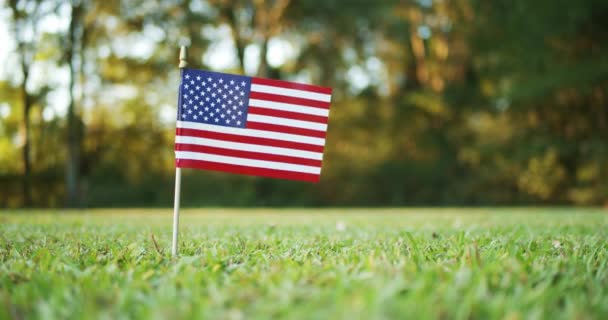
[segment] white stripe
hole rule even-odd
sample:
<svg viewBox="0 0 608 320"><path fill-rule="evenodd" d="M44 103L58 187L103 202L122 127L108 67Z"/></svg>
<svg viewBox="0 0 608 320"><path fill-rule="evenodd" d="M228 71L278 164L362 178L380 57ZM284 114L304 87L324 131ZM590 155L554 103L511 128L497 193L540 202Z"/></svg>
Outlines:
<svg viewBox="0 0 608 320"><path fill-rule="evenodd" d="M305 121L276 117L255 114L249 113L247 116L247 121L266 123L279 125L309 129L321 131L327 131L327 124Z"/></svg>
<svg viewBox="0 0 608 320"><path fill-rule="evenodd" d="M321 168L317 167L293 164L279 162L260 160L249 159L201 153L182 151L176 151L176 158L181 159L200 160L221 163L254 167L289 171L316 174L320 174Z"/></svg>
<svg viewBox="0 0 608 320"><path fill-rule="evenodd" d="M294 97L304 98L314 100L326 102L330 102L331 98L331 95L327 94L313 92L301 90L284 88L272 86L256 84L251 84L251 92L259 92L266 93L275 94Z"/></svg>
<svg viewBox="0 0 608 320"><path fill-rule="evenodd" d="M228 127L215 125L205 124L187 121L177 121L177 128L181 128L210 131L229 134L253 137L265 138L286 141L296 142L323 146L325 143L325 139L321 138L290 134L271 131L248 129Z"/></svg>
<svg viewBox="0 0 608 320"><path fill-rule="evenodd" d="M177 135L175 141L176 143L200 145L228 149L271 154L318 160L322 160L322 153L285 148L268 146L255 144L251 144L212 139Z"/></svg>
<svg viewBox="0 0 608 320"><path fill-rule="evenodd" d="M301 113L314 115L323 116L327 117L329 114L329 110L320 108L302 106L300 105L284 103L277 102L265 100L255 99L250 99L249 104L250 106L270 109Z"/></svg>

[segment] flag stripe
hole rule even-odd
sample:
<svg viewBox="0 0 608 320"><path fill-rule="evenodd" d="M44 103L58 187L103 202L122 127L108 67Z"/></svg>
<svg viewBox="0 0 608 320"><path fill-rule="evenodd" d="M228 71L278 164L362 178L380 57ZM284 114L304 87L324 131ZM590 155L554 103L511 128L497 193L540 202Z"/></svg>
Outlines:
<svg viewBox="0 0 608 320"><path fill-rule="evenodd" d="M254 107L250 106L248 110L249 115L253 114L284 118L288 119L313 122L324 124L327 124L328 117L318 116L293 112L292 112Z"/></svg>
<svg viewBox="0 0 608 320"><path fill-rule="evenodd" d="M205 130L178 128L177 131L177 135L182 136L187 136L229 141L252 144L256 144L277 147L294 149L322 153L324 148L323 146L279 140L265 138L251 137Z"/></svg>
<svg viewBox="0 0 608 320"><path fill-rule="evenodd" d="M251 86L251 92L260 92L278 95L294 97L307 99L321 101L329 103L331 99L331 95L313 92L293 89L283 88L274 86L262 85L253 83Z"/></svg>
<svg viewBox="0 0 608 320"><path fill-rule="evenodd" d="M304 181L311 182L319 182L320 174L311 174L296 172L270 169L244 166L204 161L177 159L176 164L177 167L185 168L202 169L249 175L283 179Z"/></svg>
<svg viewBox="0 0 608 320"><path fill-rule="evenodd" d="M308 159L278 155L269 154L257 152L252 152L237 150L227 149L205 146L189 144L182 144L178 143L175 147L177 151L187 151L221 155L226 156L237 157L251 159L272 161L318 167L321 167L322 162L319 160Z"/></svg>
<svg viewBox="0 0 608 320"><path fill-rule="evenodd" d="M176 158L181 159L206 161L213 162L236 165L259 168L274 169L290 171L313 174L320 174L321 168L317 167L301 165L270 161L249 159L211 154L202 153L185 151L176 151Z"/></svg>
<svg viewBox="0 0 608 320"><path fill-rule="evenodd" d="M271 124L258 122L248 121L247 126L248 129L262 130L269 131L274 131L283 133L288 134L300 135L312 137L323 138L323 140L326 136L326 132L324 131L311 130L307 129L294 127Z"/></svg>
<svg viewBox="0 0 608 320"><path fill-rule="evenodd" d="M299 105L310 107L314 107L318 108L329 109L330 103L326 102L308 99L298 97L294 97L272 94L252 91L250 94L250 99L257 99L278 102Z"/></svg>
<svg viewBox="0 0 608 320"><path fill-rule="evenodd" d="M315 92L325 94L331 95L332 92L331 88L312 85L291 82L278 80L268 79L253 77L252 79L252 83L256 84L272 86L285 88L292 89Z"/></svg>
<svg viewBox="0 0 608 320"><path fill-rule="evenodd" d="M249 99L249 105L251 106L270 109L301 113L306 114L328 117L330 110L313 107L308 107L300 105L284 103L265 100L255 99Z"/></svg>
<svg viewBox="0 0 608 320"><path fill-rule="evenodd" d="M235 135L273 139L275 140L292 141L298 143L302 143L322 146L326 143L324 138L313 137L299 134L282 133L274 131L267 131L247 128L247 129L236 128L221 126L198 123L187 121L177 121L177 128L183 128L217 132Z"/></svg>
<svg viewBox="0 0 608 320"><path fill-rule="evenodd" d="M288 126L313 130L324 131L327 129L327 124L318 123L314 122L307 121L295 120L285 118L268 116L249 113L247 119L247 121L266 123L284 126Z"/></svg>
<svg viewBox="0 0 608 320"><path fill-rule="evenodd" d="M236 142L224 141L220 140L185 136L176 136L176 143L202 145L220 148L238 150L256 152L289 156L318 160L322 160L322 153L298 150L285 148L266 146Z"/></svg>

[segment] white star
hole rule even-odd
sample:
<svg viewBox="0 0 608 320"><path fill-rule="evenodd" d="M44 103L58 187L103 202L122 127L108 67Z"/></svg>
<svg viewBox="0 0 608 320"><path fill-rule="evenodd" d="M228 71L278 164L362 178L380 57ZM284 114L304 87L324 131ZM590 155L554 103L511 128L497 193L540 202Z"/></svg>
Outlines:
<svg viewBox="0 0 608 320"><path fill-rule="evenodd" d="M243 87L247 84L243 81L241 84Z"/></svg>
<svg viewBox="0 0 608 320"><path fill-rule="evenodd" d="M221 99L219 98L216 100L218 104L219 102L220 104Z"/></svg>
<svg viewBox="0 0 608 320"><path fill-rule="evenodd" d="M204 120L207 121L208 121L208 117L204 117Z"/></svg>
<svg viewBox="0 0 608 320"><path fill-rule="evenodd" d="M204 81L202 83L203 86L206 86L207 83Z"/></svg>
<svg viewBox="0 0 608 320"><path fill-rule="evenodd" d="M182 114L182 118L186 118L186 114Z"/></svg>
<svg viewBox="0 0 608 320"><path fill-rule="evenodd" d="M215 118L215 121L216 123L220 121L219 120L218 118Z"/></svg>
<svg viewBox="0 0 608 320"><path fill-rule="evenodd" d="M232 100L228 100L228 103L231 104L234 102Z"/></svg>
<svg viewBox="0 0 608 320"><path fill-rule="evenodd" d="M193 102L190 98L189 103L190 104L194 103Z"/></svg>
<svg viewBox="0 0 608 320"><path fill-rule="evenodd" d="M211 112L210 115L211 116L213 117L215 114L216 113Z"/></svg>
<svg viewBox="0 0 608 320"><path fill-rule="evenodd" d="M221 77L219 81L220 84L223 83L223 79Z"/></svg>
<svg viewBox="0 0 608 320"><path fill-rule="evenodd" d="M224 116L226 115L222 114L220 115L222 119L226 117Z"/></svg>
<svg viewBox="0 0 608 320"><path fill-rule="evenodd" d="M241 102L240 100L239 105L242 106L243 104L242 100Z"/></svg>
<svg viewBox="0 0 608 320"><path fill-rule="evenodd" d="M222 108L226 108L226 104L224 104L226 103L222 104Z"/></svg>
<svg viewBox="0 0 608 320"><path fill-rule="evenodd" d="M195 105L194 108L196 110L198 110L198 106Z"/></svg>
<svg viewBox="0 0 608 320"><path fill-rule="evenodd" d="M241 96L244 96L244 92L242 90L240 93Z"/></svg>
<svg viewBox="0 0 608 320"><path fill-rule="evenodd" d="M212 93L212 97L214 97L215 99L216 95L215 93L214 93Z"/></svg>
<svg viewBox="0 0 608 320"><path fill-rule="evenodd" d="M229 124L230 122L230 120L226 120L226 124Z"/></svg>
<svg viewBox="0 0 608 320"><path fill-rule="evenodd" d="M189 87L188 83L187 85L186 83L184 86L185 89L188 89Z"/></svg>
<svg viewBox="0 0 608 320"><path fill-rule="evenodd" d="M240 125L241 123L241 121L237 121L237 124Z"/></svg>
<svg viewBox="0 0 608 320"><path fill-rule="evenodd" d="M185 77L187 79L189 79L190 77L187 73Z"/></svg>
<svg viewBox="0 0 608 320"><path fill-rule="evenodd" d="M236 119L236 115L235 117L233 114L232 119Z"/></svg>
<svg viewBox="0 0 608 320"><path fill-rule="evenodd" d="M207 94L203 91L201 92L202 96L205 96Z"/></svg>
<svg viewBox="0 0 608 320"><path fill-rule="evenodd" d="M237 91L241 88L237 85L235 88Z"/></svg>
<svg viewBox="0 0 608 320"><path fill-rule="evenodd" d="M232 79L230 82L231 85L234 85L234 81Z"/></svg>
<svg viewBox="0 0 608 320"><path fill-rule="evenodd" d="M196 115L194 115L193 118L195 120L197 120L198 116Z"/></svg>
<svg viewBox="0 0 608 320"><path fill-rule="evenodd" d="M227 95L225 93L222 97L225 99L227 99Z"/></svg>
<svg viewBox="0 0 608 320"><path fill-rule="evenodd" d="M229 93L232 95L234 91L233 90L229 90Z"/></svg>
<svg viewBox="0 0 608 320"><path fill-rule="evenodd" d="M218 114L220 111L220 110L221 109L217 108L215 109Z"/></svg>
<svg viewBox="0 0 608 320"><path fill-rule="evenodd" d="M210 92L211 90L211 88L207 88L207 92Z"/></svg>
<svg viewBox="0 0 608 320"><path fill-rule="evenodd" d="M200 110L198 114L202 116L203 114L202 110L201 112Z"/></svg>
<svg viewBox="0 0 608 320"><path fill-rule="evenodd" d="M188 95L186 94L183 95L184 98L188 98Z"/></svg>
<svg viewBox="0 0 608 320"><path fill-rule="evenodd" d="M192 90L188 91L191 93L189 94L194 94L194 91Z"/></svg>
<svg viewBox="0 0 608 320"><path fill-rule="evenodd" d="M198 90L200 89L200 86L197 86L195 87L197 91Z"/></svg>
<svg viewBox="0 0 608 320"><path fill-rule="evenodd" d="M205 111L209 111L209 108L207 107L205 107Z"/></svg>
<svg viewBox="0 0 608 320"><path fill-rule="evenodd" d="M222 93L224 91L221 89L222 88L218 89L218 93Z"/></svg>
<svg viewBox="0 0 608 320"><path fill-rule="evenodd" d="M210 82L213 80L211 79L213 78L209 77L206 79Z"/></svg>
<svg viewBox="0 0 608 320"><path fill-rule="evenodd" d="M233 109L236 110L237 110L237 106L234 106Z"/></svg>
<svg viewBox="0 0 608 320"><path fill-rule="evenodd" d="M214 101L213 103L212 101L211 106L214 107L215 105Z"/></svg>
<svg viewBox="0 0 608 320"><path fill-rule="evenodd" d="M196 100L199 100L199 97L197 96L196 95L194 99Z"/></svg>
<svg viewBox="0 0 608 320"><path fill-rule="evenodd" d="M231 114L231 110L227 110L227 114Z"/></svg>
<svg viewBox="0 0 608 320"><path fill-rule="evenodd" d="M198 76L195 78L199 81L202 79L200 78L202 77Z"/></svg>
<svg viewBox="0 0 608 320"><path fill-rule="evenodd" d="M224 89L228 89L228 85L224 85Z"/></svg>
<svg viewBox="0 0 608 320"><path fill-rule="evenodd" d="M192 110L188 110L188 114L192 114Z"/></svg>
<svg viewBox="0 0 608 320"><path fill-rule="evenodd" d="M240 110L238 113L239 116L243 114L242 113Z"/></svg>
<svg viewBox="0 0 608 320"><path fill-rule="evenodd" d="M192 79L190 82L193 86L195 83Z"/></svg>
<svg viewBox="0 0 608 320"><path fill-rule="evenodd" d="M216 83L213 83L213 86L214 88L218 86L217 85Z"/></svg>

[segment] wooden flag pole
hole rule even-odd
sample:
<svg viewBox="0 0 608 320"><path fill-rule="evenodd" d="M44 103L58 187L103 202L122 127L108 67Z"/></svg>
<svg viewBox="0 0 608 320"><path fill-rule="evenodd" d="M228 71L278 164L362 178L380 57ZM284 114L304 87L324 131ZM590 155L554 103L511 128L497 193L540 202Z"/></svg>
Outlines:
<svg viewBox="0 0 608 320"><path fill-rule="evenodd" d="M179 215L180 204L181 174L181 168L176 166L175 177L174 205L173 225L172 248L172 257L176 257L178 254L178 237ZM179 58L180 78L181 82L181 73L183 72L183 68L187 67L187 51L186 46L181 46ZM180 107L178 104L178 108Z"/></svg>

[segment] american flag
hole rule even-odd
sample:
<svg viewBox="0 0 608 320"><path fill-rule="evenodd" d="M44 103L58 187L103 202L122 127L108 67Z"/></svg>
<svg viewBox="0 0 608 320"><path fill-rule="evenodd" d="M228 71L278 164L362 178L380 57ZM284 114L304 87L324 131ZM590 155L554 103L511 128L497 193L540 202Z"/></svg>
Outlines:
<svg viewBox="0 0 608 320"><path fill-rule="evenodd" d="M314 182L319 182L326 135L331 95L331 88L274 80L213 72L184 68L182 74L179 95L175 149L177 167L202 169L276 178Z"/></svg>

